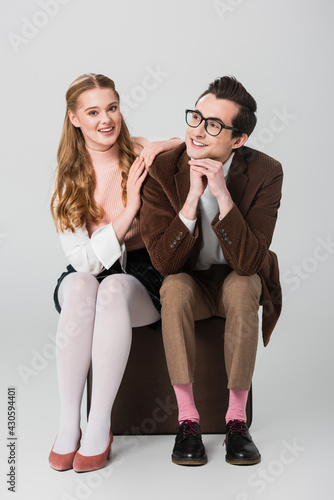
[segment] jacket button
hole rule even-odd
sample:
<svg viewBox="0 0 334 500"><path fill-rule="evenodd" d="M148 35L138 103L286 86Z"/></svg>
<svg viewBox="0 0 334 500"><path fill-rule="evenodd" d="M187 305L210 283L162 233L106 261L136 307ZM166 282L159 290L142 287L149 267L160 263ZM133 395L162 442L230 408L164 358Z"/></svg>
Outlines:
<svg viewBox="0 0 334 500"><path fill-rule="evenodd" d="M175 246L173 242L170 246L171 248L175 248L173 247Z"/></svg>
<svg viewBox="0 0 334 500"><path fill-rule="evenodd" d="M181 238L183 236L183 232L180 232L179 235Z"/></svg>

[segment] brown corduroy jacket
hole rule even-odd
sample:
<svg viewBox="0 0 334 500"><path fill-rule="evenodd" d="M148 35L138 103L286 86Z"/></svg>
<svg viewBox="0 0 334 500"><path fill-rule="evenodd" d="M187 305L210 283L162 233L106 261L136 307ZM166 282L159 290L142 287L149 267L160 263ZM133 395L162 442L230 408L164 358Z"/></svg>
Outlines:
<svg viewBox="0 0 334 500"><path fill-rule="evenodd" d="M262 317L263 343L267 345L281 311L282 298L277 257L269 248L277 218L277 212L280 204L283 175L281 163L263 153L244 146L236 150L228 175L227 183L234 205L230 212L220 221L218 212L211 222L211 226L221 245L226 261L238 274L247 276L258 273L261 278L262 286L261 306L263 306ZM140 220L142 236L155 268L164 276L194 270L200 251L202 239L200 216L193 236L178 215L185 202L190 186L190 177L189 160L184 143L178 147L158 156L151 167L143 188Z"/></svg>

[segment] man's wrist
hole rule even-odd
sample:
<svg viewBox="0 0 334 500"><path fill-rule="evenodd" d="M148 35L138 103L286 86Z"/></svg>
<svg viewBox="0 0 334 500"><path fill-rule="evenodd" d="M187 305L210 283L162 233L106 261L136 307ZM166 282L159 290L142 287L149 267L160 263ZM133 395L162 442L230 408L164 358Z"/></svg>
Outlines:
<svg viewBox="0 0 334 500"><path fill-rule="evenodd" d="M233 207L234 204L232 199L230 195L224 197L219 200L218 199L219 211L219 220L221 220L230 212Z"/></svg>
<svg viewBox="0 0 334 500"><path fill-rule="evenodd" d="M190 195L189 197L189 194L181 210L181 213L186 219L191 220L195 220L196 218L197 210L199 199L198 197Z"/></svg>

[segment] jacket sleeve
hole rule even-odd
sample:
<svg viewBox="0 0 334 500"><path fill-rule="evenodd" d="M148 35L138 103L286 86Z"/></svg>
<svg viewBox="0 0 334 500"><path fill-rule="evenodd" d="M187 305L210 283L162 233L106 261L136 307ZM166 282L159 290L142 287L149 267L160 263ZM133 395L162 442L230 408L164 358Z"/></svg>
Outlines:
<svg viewBox="0 0 334 500"><path fill-rule="evenodd" d="M126 256L126 252L124 242L121 246L118 241L114 230L111 223L98 229L92 234L91 239L85 226L76 229L74 233L68 230L60 234L60 238L63 249L67 258L76 271L88 272L96 276L104 269L109 269L119 258L123 267Z"/></svg>
<svg viewBox="0 0 334 500"><path fill-rule="evenodd" d="M143 188L142 197L142 205L140 213L140 222L142 238L150 255L152 263L157 270L163 275L175 274L182 271L185 263L189 257L198 238L199 232L197 224L193 235L179 217L178 212L180 207L176 208L172 201L159 181L150 176L146 180Z"/></svg>
<svg viewBox="0 0 334 500"><path fill-rule="evenodd" d="M277 219L277 213L280 205L283 176L282 166L277 162L270 170L257 192L247 214L243 216L235 204L231 210L221 221L218 213L211 223L212 228L220 242L226 260L229 264L238 274L247 276L258 273L263 265L268 255L269 249Z"/></svg>

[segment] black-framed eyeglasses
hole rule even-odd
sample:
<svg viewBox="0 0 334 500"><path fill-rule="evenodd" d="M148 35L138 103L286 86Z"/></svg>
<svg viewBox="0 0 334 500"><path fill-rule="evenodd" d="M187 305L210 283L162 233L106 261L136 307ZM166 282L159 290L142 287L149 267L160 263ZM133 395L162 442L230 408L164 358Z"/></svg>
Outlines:
<svg viewBox="0 0 334 500"><path fill-rule="evenodd" d="M205 122L204 127L208 134L212 136L218 136L224 128L229 130L238 131L240 132L240 130L234 127L226 126L220 119L216 118L204 118L202 114L197 110L191 110L187 109L185 112L185 117L187 125L193 128L197 128L203 121Z"/></svg>

